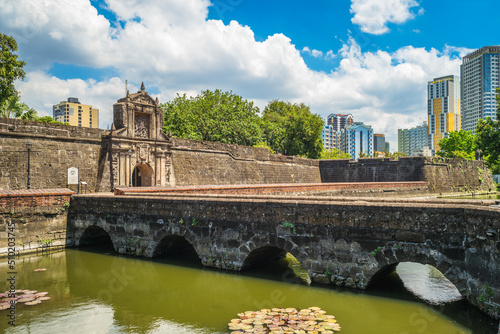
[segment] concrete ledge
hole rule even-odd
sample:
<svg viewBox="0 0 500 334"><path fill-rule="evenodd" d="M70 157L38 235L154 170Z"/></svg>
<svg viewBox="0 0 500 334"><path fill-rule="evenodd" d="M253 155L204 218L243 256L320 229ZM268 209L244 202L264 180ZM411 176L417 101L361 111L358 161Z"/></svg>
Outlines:
<svg viewBox="0 0 500 334"><path fill-rule="evenodd" d="M427 189L428 185L427 182L419 181L413 182L374 182L352 183L314 183L292 184L256 184L234 185L218 185L196 186L172 187L117 187L114 191L114 195L139 194L148 194L155 193L172 194L174 193L183 194L260 194L305 192L334 190L351 189L355 190L378 189L399 189L418 188Z"/></svg>

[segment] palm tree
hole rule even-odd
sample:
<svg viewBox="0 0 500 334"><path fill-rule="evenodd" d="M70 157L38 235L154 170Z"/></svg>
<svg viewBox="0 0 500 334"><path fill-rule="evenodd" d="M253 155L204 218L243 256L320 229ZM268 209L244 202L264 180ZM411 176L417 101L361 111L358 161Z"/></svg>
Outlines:
<svg viewBox="0 0 500 334"><path fill-rule="evenodd" d="M21 102L18 95L16 95L18 94L10 96L7 100L6 99L0 109L0 116L10 118L12 114L13 118L18 118L22 116L24 112L30 110L30 109L25 103Z"/></svg>
<svg viewBox="0 0 500 334"><path fill-rule="evenodd" d="M34 121L38 120L38 116L37 111L33 108L28 108L20 117L21 119L26 120L30 120Z"/></svg>

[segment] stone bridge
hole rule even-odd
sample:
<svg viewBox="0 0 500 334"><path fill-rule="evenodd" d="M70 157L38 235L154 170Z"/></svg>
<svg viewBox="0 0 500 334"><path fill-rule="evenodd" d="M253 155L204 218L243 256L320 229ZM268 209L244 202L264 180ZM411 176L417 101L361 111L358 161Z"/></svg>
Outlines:
<svg viewBox="0 0 500 334"><path fill-rule="evenodd" d="M109 239L118 253L149 257L161 256L184 247L193 247L204 266L238 271L291 253L309 274L312 282L365 289L376 279L383 279L385 273L391 272L399 262L412 262L432 265L441 271L458 289L465 298L496 319L500 319L500 208L492 207L493 201L484 201L482 205L477 205L477 201L453 200L437 200L311 197L301 196L184 194L116 195L73 195L68 215L67 245L81 246Z"/></svg>

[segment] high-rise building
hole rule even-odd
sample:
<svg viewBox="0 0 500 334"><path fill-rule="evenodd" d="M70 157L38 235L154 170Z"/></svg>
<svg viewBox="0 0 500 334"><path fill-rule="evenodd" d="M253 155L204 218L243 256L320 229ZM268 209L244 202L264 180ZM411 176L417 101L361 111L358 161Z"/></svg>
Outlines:
<svg viewBox="0 0 500 334"><path fill-rule="evenodd" d="M372 157L373 155L373 131L372 127L361 122L354 122L351 126L347 126L339 132L340 142L339 149L344 152L349 153L351 157L355 160L359 159L362 152L365 156Z"/></svg>
<svg viewBox="0 0 500 334"><path fill-rule="evenodd" d="M469 54L463 58L461 68L461 88L462 92L461 111L461 129L475 132L477 124L479 119L485 119L489 116L496 121L496 94L495 90L500 86L500 46L485 46Z"/></svg>
<svg viewBox="0 0 500 334"><path fill-rule="evenodd" d="M350 114L330 114L327 118L327 123L328 125L332 125L335 132L339 132L347 126L353 125L353 116Z"/></svg>
<svg viewBox="0 0 500 334"><path fill-rule="evenodd" d="M374 134L373 137L373 144L374 142L373 148L374 152L385 152L386 148L385 135L383 134Z"/></svg>
<svg viewBox="0 0 500 334"><path fill-rule="evenodd" d="M440 150L439 145L439 141L443 138L447 137L451 131L457 131L461 129L460 118L460 80L458 76L452 75L436 78L428 83L427 91L428 101L428 113L429 135L429 145L433 155Z"/></svg>
<svg viewBox="0 0 500 334"><path fill-rule="evenodd" d="M428 140L428 127L427 122L423 122L423 124L413 128L409 129L398 129L398 152L403 153L408 156L412 156L416 155L416 152L430 152L430 150L424 150L429 147Z"/></svg>
<svg viewBox="0 0 500 334"><path fill-rule="evenodd" d="M62 101L57 105L53 105L53 119L65 123L69 123L70 125L83 127L98 128L99 126L99 110L94 108L89 105L84 105L79 102L78 98L73 97L69 97L66 101Z"/></svg>
<svg viewBox="0 0 500 334"><path fill-rule="evenodd" d="M324 149L332 149L336 148L336 138L337 133L333 130L333 126L328 124L323 126L322 135Z"/></svg>

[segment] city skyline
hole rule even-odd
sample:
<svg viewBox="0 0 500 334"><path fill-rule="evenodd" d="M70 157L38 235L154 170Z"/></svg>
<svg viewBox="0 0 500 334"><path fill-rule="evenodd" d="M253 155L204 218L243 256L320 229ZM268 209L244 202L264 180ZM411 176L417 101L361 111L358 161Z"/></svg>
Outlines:
<svg viewBox="0 0 500 334"><path fill-rule="evenodd" d="M254 2L239 0L210 2L206 0L121 2L115 0L101 1L76 0L72 2L53 0L47 2L7 0L0 3L0 32L13 36L18 42L20 58L27 61L25 80L15 84L22 94L22 100L39 111L41 115L52 115L52 106L70 96L76 96L100 110L100 128L110 127L112 118L112 104L125 95L125 79L131 92L138 91L142 80L150 94L164 102L174 99L176 93L195 95L206 89L220 89L230 91L254 102L261 109L271 100L278 99L304 103L324 119L331 113L348 114L373 126L375 133L384 133L393 150L397 145L397 129L414 127L426 118L427 107L426 84L433 78L448 75L459 75L463 56L483 46L499 44L494 38L495 16L500 4L494 1L479 1L470 6L465 1L441 2L390 0L320 1L313 6L297 1ZM459 24L449 24L452 17L454 22L466 22L473 30ZM450 19L441 17L445 9Z"/></svg>

